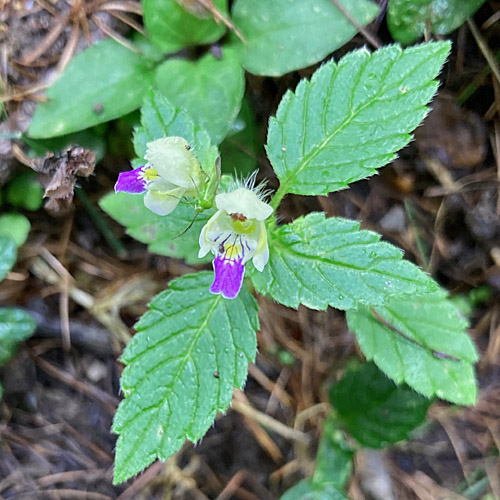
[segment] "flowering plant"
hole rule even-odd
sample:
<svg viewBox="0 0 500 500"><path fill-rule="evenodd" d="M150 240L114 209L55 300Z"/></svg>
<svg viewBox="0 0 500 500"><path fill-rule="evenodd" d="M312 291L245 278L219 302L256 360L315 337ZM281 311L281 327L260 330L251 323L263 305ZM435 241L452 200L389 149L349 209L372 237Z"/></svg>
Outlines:
<svg viewBox="0 0 500 500"><path fill-rule="evenodd" d="M382 241L376 233L360 229L357 222L313 212L288 224L278 224L276 213L285 194L326 195L373 174L395 157L396 152L411 140L411 134L428 112L427 106L437 90L437 76L449 52L449 42L435 42L405 49L392 45L371 53L364 49L348 54L337 63L330 61L319 68L309 81L302 80L294 92L287 91L269 125L266 152L280 184L274 194L255 184L255 174L244 182L219 173L217 148L203 128L194 124L187 114L156 93L147 97L142 108L142 121L134 136L138 168L119 175L115 193L102 200L101 207L126 226L129 234L148 244L152 251L198 264L213 256L213 271L202 271L177 278L150 303L149 310L135 326L137 332L123 354L124 369L121 382L124 396L114 420L113 431L119 434L114 481L120 482L142 470L157 458L164 461L181 447L185 440L198 441L213 422L218 411L225 411L231 400L233 387L241 388L245 383L248 363L255 360L259 322L254 290L288 307L306 306L318 310L334 307L345 311L349 328L354 333L365 356L397 384L404 382L413 389L405 389L405 402L418 392L425 397L437 396L460 404L472 404L477 396L473 367L477 355L457 309L430 276L402 257L402 251Z"/></svg>

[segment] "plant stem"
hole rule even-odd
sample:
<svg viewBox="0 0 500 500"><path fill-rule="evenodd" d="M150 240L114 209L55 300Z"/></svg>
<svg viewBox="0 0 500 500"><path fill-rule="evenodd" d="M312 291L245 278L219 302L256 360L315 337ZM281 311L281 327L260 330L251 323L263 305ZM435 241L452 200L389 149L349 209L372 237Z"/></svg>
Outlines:
<svg viewBox="0 0 500 500"><path fill-rule="evenodd" d="M121 258L125 257L128 254L126 249L118 238L113 232L107 222L99 213L88 196L82 188L76 188L75 193L84 206L95 225L99 231L116 254Z"/></svg>

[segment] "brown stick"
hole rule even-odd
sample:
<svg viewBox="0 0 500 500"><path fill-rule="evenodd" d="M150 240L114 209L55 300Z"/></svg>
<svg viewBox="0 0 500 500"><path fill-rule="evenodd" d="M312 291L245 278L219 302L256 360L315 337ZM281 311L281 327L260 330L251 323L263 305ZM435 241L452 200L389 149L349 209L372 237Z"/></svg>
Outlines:
<svg viewBox="0 0 500 500"><path fill-rule="evenodd" d="M357 22L346 8L341 4L340 4L338 0L330 0L335 7L339 10L364 37L374 48L378 49L382 46L379 40L367 30Z"/></svg>

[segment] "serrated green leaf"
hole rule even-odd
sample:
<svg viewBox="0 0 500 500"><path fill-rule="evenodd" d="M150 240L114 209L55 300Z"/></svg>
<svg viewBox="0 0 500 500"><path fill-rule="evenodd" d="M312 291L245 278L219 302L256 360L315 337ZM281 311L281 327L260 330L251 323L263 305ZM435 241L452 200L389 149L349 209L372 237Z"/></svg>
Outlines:
<svg viewBox="0 0 500 500"><path fill-rule="evenodd" d="M207 13L207 17L197 17L182 6L180 1L174 0L142 0L145 27L151 38L152 42L166 53L173 53L183 48L200 44L207 44L217 41L225 32L227 27L222 23L216 23L211 14ZM227 15L227 0L213 0L214 5L222 14Z"/></svg>
<svg viewBox="0 0 500 500"><path fill-rule="evenodd" d="M354 332L361 348L367 358L374 361L381 370L398 383L406 382L409 386L427 397L436 396L458 404L475 404L477 390L473 364L478 358L472 342L466 331L467 323L442 291L409 299L393 298L386 306L374 308L375 313L367 307L360 306L357 310L348 311L347 319L350 330Z"/></svg>
<svg viewBox="0 0 500 500"><path fill-rule="evenodd" d="M326 309L328 305L343 310L355 308L358 302L371 305L383 304L393 295L426 293L437 288L433 280L416 266L402 259L402 252L394 246L380 241L380 235L366 230L359 230L359 223L341 218L325 218L324 213L313 213L295 220L292 224L280 226L269 233L270 259L262 273L251 268L251 276L256 289L261 293L270 295L273 299L287 306L297 308L300 303L312 309Z"/></svg>
<svg viewBox="0 0 500 500"><path fill-rule="evenodd" d="M42 205L42 201L44 190L39 181L38 181L34 172L29 172L16 176L7 186L6 198L9 203L14 206L24 208L31 211L35 211L40 209Z"/></svg>
<svg viewBox="0 0 500 500"><path fill-rule="evenodd" d="M417 393L406 385L398 386L383 373L372 363L356 364L350 366L344 374L341 380L332 386L330 393L330 399L338 418L350 434L362 445L374 448L383 448L391 444L408 438L408 434L425 420L426 413L430 403L429 399Z"/></svg>
<svg viewBox="0 0 500 500"><path fill-rule="evenodd" d="M28 218L21 214L12 212L0 215L0 237L4 237L12 239L18 247L22 246L26 241L31 225Z"/></svg>
<svg viewBox="0 0 500 500"><path fill-rule="evenodd" d="M134 136L134 147L137 154L142 160L146 153L148 142L167 136L176 136L183 137L190 145L193 152L204 169L210 176L213 172L218 154L218 149L212 144L208 133L200 126L196 125L186 112L176 107L163 96L156 92L151 92L147 96L141 109L141 126L136 129Z"/></svg>
<svg viewBox="0 0 500 500"><path fill-rule="evenodd" d="M221 59L217 59L210 52L196 62L177 59L169 59L157 68L155 79L158 90L175 106L180 109L185 109L194 122L202 126L209 134L214 144L220 143L226 135L237 116L241 106L245 86L244 73L236 54L233 49L225 48Z"/></svg>
<svg viewBox="0 0 500 500"><path fill-rule="evenodd" d="M127 234L139 241L148 245L148 250L156 254L185 259L188 264L207 262L214 258L211 254L202 259L198 259L199 245L199 236L203 227L215 212L213 209L205 211L195 217L194 207L182 199L173 213L166 217L157 215L144 206L143 196L123 193L109 193L100 200L100 207L112 217L125 227Z"/></svg>
<svg viewBox="0 0 500 500"><path fill-rule="evenodd" d="M255 117L249 103L244 98L240 112L232 126L227 136L220 146L220 150L222 165L222 172L240 177L244 177L249 175L258 168L258 164L257 159L261 149L263 153L262 144L258 138Z"/></svg>
<svg viewBox="0 0 500 500"><path fill-rule="evenodd" d="M428 28L432 34L444 35L453 31L461 25L466 19L474 14L486 0L390 0L388 6L387 21L389 29L393 38L401 43L408 44L412 43L422 36Z"/></svg>
<svg viewBox="0 0 500 500"><path fill-rule="evenodd" d="M111 39L108 39L97 43L75 56L63 73L47 91L47 102L40 103L37 107L28 131L28 136L35 138L48 138L66 134L117 118L139 107L146 91L152 82L153 73L146 60L139 55Z"/></svg>
<svg viewBox="0 0 500 500"><path fill-rule="evenodd" d="M0 365L4 364L12 357L16 350L18 343L27 339L34 333L37 324L30 314L20 309L14 308L0 308Z"/></svg>
<svg viewBox="0 0 500 500"><path fill-rule="evenodd" d="M209 289L214 274L209 271L196 274L184 276L171 282L169 288L154 298L148 311L136 325L137 332L123 354L122 361L126 366L122 375L121 384L125 398L120 405L113 424L113 432L120 434L117 444L114 481L119 483L139 472L157 458L165 460L182 446L186 439L195 441L201 438L213 422L218 411L225 411L231 402L233 387L241 388L246 380L248 363L256 359L256 331L259 327L256 301L244 288L235 300L227 300L218 295L210 294Z"/></svg>
<svg viewBox="0 0 500 500"><path fill-rule="evenodd" d="M318 487L322 484L329 483L339 490L344 490L349 480L352 470L352 461L353 453L348 443L339 427L335 418L330 416L325 421L318 449L316 467L313 478L313 484Z"/></svg>
<svg viewBox="0 0 500 500"><path fill-rule="evenodd" d="M284 495L280 497L280 500L348 500L332 483L323 483L319 486L315 486L310 478L301 481L287 491Z"/></svg>
<svg viewBox="0 0 500 500"><path fill-rule="evenodd" d="M2 281L15 264L17 257L17 247L15 241L8 237L4 236L0 236L0 281Z"/></svg>
<svg viewBox="0 0 500 500"><path fill-rule="evenodd" d="M271 1L251 0L236 0L232 10L234 24L242 33L247 41L244 43L237 41L241 51L244 66L249 72L260 75L277 76L317 63L351 39L357 32L356 28L330 0L275 0ZM367 0L339 0L342 5L360 25L364 26L374 19L378 11L377 5Z"/></svg>
<svg viewBox="0 0 500 500"><path fill-rule="evenodd" d="M438 85L435 80L450 50L450 42L435 42L404 49L395 45L384 47L371 54L365 49L354 51L342 58L337 65L334 61L328 62L315 72L310 81L301 80L295 92L288 91L281 101L276 116L270 120L266 150L280 182L280 186L274 205L287 193L311 195L325 194L345 188L349 184L374 174L378 168L395 159L396 153L412 139L411 132L421 123L428 111L427 105L434 95Z"/></svg>

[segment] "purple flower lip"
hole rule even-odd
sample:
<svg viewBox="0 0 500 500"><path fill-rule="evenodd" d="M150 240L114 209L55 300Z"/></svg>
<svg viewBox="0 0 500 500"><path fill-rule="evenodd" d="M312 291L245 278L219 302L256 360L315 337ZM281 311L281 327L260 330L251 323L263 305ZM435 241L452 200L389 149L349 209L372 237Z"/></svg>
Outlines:
<svg viewBox="0 0 500 500"><path fill-rule="evenodd" d="M139 194L143 193L146 189L146 181L144 177L144 173L145 165L140 167L129 171L119 173L118 179L115 185L115 192L124 192L130 194Z"/></svg>
<svg viewBox="0 0 500 500"><path fill-rule="evenodd" d="M236 298L242 286L245 271L245 267L241 258L232 260L226 258L222 255L218 255L213 261L213 265L215 273L214 281L210 288L210 292L216 294L222 294L223 297L227 299L232 299Z"/></svg>

